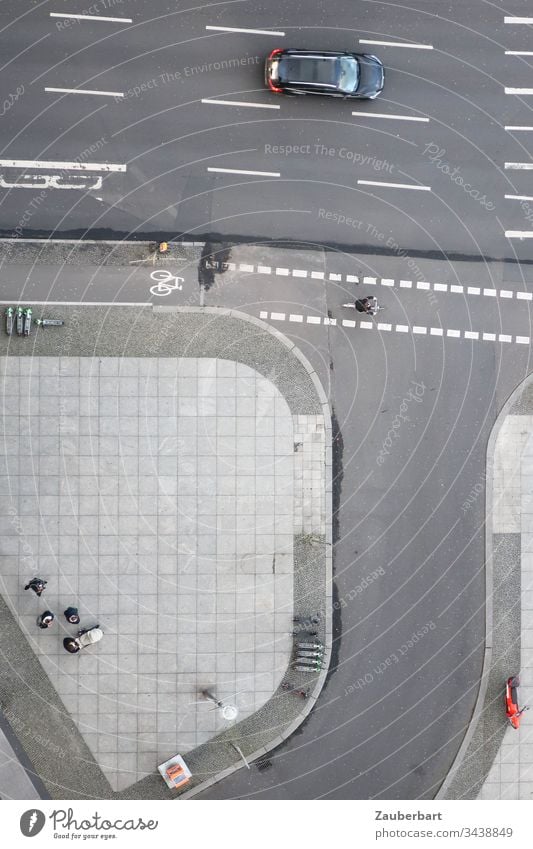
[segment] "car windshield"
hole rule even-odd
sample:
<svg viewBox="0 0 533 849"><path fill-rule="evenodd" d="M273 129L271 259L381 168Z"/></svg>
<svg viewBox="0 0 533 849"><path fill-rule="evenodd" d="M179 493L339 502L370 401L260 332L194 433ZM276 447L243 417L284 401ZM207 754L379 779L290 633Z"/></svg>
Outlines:
<svg viewBox="0 0 533 849"><path fill-rule="evenodd" d="M339 66L339 60L335 57L330 58L287 55L280 60L279 69L279 79L284 82L299 84L314 84L334 87L338 86Z"/></svg>
<svg viewBox="0 0 533 849"><path fill-rule="evenodd" d="M339 61L339 71L338 86L342 91L350 93L356 91L359 81L359 68L357 60L353 57L342 57Z"/></svg>

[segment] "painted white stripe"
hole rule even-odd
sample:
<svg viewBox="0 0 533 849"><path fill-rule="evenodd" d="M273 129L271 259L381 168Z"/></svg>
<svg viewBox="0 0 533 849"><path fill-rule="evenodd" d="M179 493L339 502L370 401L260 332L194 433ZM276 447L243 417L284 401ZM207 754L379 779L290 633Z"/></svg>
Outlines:
<svg viewBox="0 0 533 849"><path fill-rule="evenodd" d="M126 164L94 163L66 162L57 161L27 160L12 160L2 159L0 162L0 167L15 168L27 168L45 170L45 169L60 170L87 171L122 172L126 172L127 168Z"/></svg>
<svg viewBox="0 0 533 849"><path fill-rule="evenodd" d="M268 35L285 36L285 32L281 31L264 30L244 28L237 28L217 26L210 26L206 26L206 30L226 32L239 33L261 34Z"/></svg>
<svg viewBox="0 0 533 849"><path fill-rule="evenodd" d="M505 162L504 168L508 170L533 170L533 162L522 163L520 162Z"/></svg>
<svg viewBox="0 0 533 849"><path fill-rule="evenodd" d="M109 22L132 23L132 18L111 17L79 14L55 13L51 12L49 17L74 19L79 20L92 20Z"/></svg>
<svg viewBox="0 0 533 849"><path fill-rule="evenodd" d="M381 285L383 286L394 287L395 283L396 282L392 279L382 278L381 281Z"/></svg>
<svg viewBox="0 0 533 849"><path fill-rule="evenodd" d="M287 268L283 268L279 267L275 269L275 271L276 275L281 276L289 276L290 272L291 271Z"/></svg>
<svg viewBox="0 0 533 849"><path fill-rule="evenodd" d="M444 332L442 328L438 328L432 327L430 329L430 335L439 336L443 336L443 332Z"/></svg>
<svg viewBox="0 0 533 849"><path fill-rule="evenodd" d="M391 331L393 326L389 323L383 323L379 322L377 325L377 329L379 330L386 331Z"/></svg>
<svg viewBox="0 0 533 849"><path fill-rule="evenodd" d="M265 266L260 266L262 265L258 266L257 271L260 274L271 274L271 267Z"/></svg>
<svg viewBox="0 0 533 849"><path fill-rule="evenodd" d="M70 94L83 95L83 94L92 95L123 98L125 93L121 92L96 90L74 89L51 87L45 87L46 92Z"/></svg>
<svg viewBox="0 0 533 849"><path fill-rule="evenodd" d="M374 329L374 325L373 322L364 321L360 321L359 326L363 329Z"/></svg>
<svg viewBox="0 0 533 849"><path fill-rule="evenodd" d="M429 45L413 43L409 43L395 42L376 40L363 39L359 39L359 43L364 44L369 44L374 45L385 46L402 47L412 49L423 49L432 50L434 46Z"/></svg>
<svg viewBox="0 0 533 849"><path fill-rule="evenodd" d="M517 299L524 300L532 300L533 298L533 294L529 292L524 292L518 291L516 294Z"/></svg>
<svg viewBox="0 0 533 849"><path fill-rule="evenodd" d="M356 285L359 281L359 277L354 275L346 275L346 282L352 283L356 283Z"/></svg>
<svg viewBox="0 0 533 849"><path fill-rule="evenodd" d="M363 284L366 285L376 285L377 281L376 279L377 278L364 276L363 279Z"/></svg>
<svg viewBox="0 0 533 849"><path fill-rule="evenodd" d="M465 339L471 339L475 340L479 339L479 333L474 331L465 331L464 335Z"/></svg>
<svg viewBox="0 0 533 849"><path fill-rule="evenodd" d="M505 55L529 56L533 55L533 51L520 51L506 50Z"/></svg>
<svg viewBox="0 0 533 849"><path fill-rule="evenodd" d="M468 288L467 286L467 294L474 295L480 295L481 291L482 290L478 287L469 286Z"/></svg>
<svg viewBox="0 0 533 849"><path fill-rule="evenodd" d="M302 278L307 278L308 273L306 270L298 269L293 269L292 274L293 277Z"/></svg>
<svg viewBox="0 0 533 849"><path fill-rule="evenodd" d="M266 311L260 311L260 318L263 319L268 319L268 312Z"/></svg>
<svg viewBox="0 0 533 849"><path fill-rule="evenodd" d="M321 324L321 317L319 316L308 316L307 319L307 323L312 324Z"/></svg>
<svg viewBox="0 0 533 849"><path fill-rule="evenodd" d="M504 199L509 199L522 200L529 201L533 200L533 196L526 196L516 195L507 194L503 196L506 198Z"/></svg>
<svg viewBox="0 0 533 849"><path fill-rule="evenodd" d="M418 281L417 284L417 289L424 290L428 290L431 288L430 283L423 281Z"/></svg>
<svg viewBox="0 0 533 849"><path fill-rule="evenodd" d="M311 272L311 277L312 279L316 279L323 280L325 276L324 272L314 271Z"/></svg>
<svg viewBox="0 0 533 849"><path fill-rule="evenodd" d="M241 263L239 265L239 270L243 272L253 272L254 270L254 266L249 264Z"/></svg>
<svg viewBox="0 0 533 849"><path fill-rule="evenodd" d="M237 264L233 262L229 262L231 263L228 263L228 270L235 271L237 267Z"/></svg>
<svg viewBox="0 0 533 849"><path fill-rule="evenodd" d="M204 98L200 103L207 104L230 106L239 106L251 108L276 109L281 109L280 105L276 104L267 104L251 102L235 101Z"/></svg>
<svg viewBox="0 0 533 849"><path fill-rule="evenodd" d="M455 330L449 329L446 335L449 337L456 338L460 338L461 333L459 330Z"/></svg>
<svg viewBox="0 0 533 849"><path fill-rule="evenodd" d="M390 182L372 181L358 179L357 182L360 185L365 185L382 187L399 188L413 190L427 191L431 191L431 187L427 186L421 186L408 184L394 183Z"/></svg>
<svg viewBox="0 0 533 849"><path fill-rule="evenodd" d="M400 280L400 287L403 288L412 288L412 281L410 280Z"/></svg>
<svg viewBox="0 0 533 849"><path fill-rule="evenodd" d="M516 343L529 345L530 341L530 337L521 336L517 336L515 339Z"/></svg>
<svg viewBox="0 0 533 849"><path fill-rule="evenodd" d="M504 16L504 24L521 24L526 25L533 24L533 17L524 17L508 16Z"/></svg>
<svg viewBox="0 0 533 849"><path fill-rule="evenodd" d="M464 287L461 285L452 284L451 286L450 284L450 291L453 293L457 293L462 294L464 291Z"/></svg>
<svg viewBox="0 0 533 849"><path fill-rule="evenodd" d="M352 320L345 319L343 320L342 321L342 326L347 327L356 327L356 322Z"/></svg>
<svg viewBox="0 0 533 849"><path fill-rule="evenodd" d="M403 325L397 324L395 330L396 328L396 332L406 333L409 331L409 327L407 325Z"/></svg>
<svg viewBox="0 0 533 849"><path fill-rule="evenodd" d="M498 339L498 341L507 343L511 343L512 341L512 337L511 335L503 334L499 334Z"/></svg>
<svg viewBox="0 0 533 849"><path fill-rule="evenodd" d="M329 280L335 282L341 281L342 279L342 274L330 273L329 276Z"/></svg>
<svg viewBox="0 0 533 849"><path fill-rule="evenodd" d="M323 324L327 326L336 326L337 324L337 320L336 318L324 317L323 320Z"/></svg>
<svg viewBox="0 0 533 849"><path fill-rule="evenodd" d="M298 323L302 323L304 318L303 315L290 314L289 317L289 321Z"/></svg>
<svg viewBox="0 0 533 849"><path fill-rule="evenodd" d="M500 297L503 298L513 298L514 293L512 291L508 290L500 290Z"/></svg>
<svg viewBox="0 0 533 849"><path fill-rule="evenodd" d="M497 293L496 289L490 288L485 288L487 289L483 289L483 295L485 296L492 297L496 297Z"/></svg>
<svg viewBox="0 0 533 849"><path fill-rule="evenodd" d="M372 118L376 118L394 120L399 120L417 122L429 122L430 119L426 117L422 117L406 116L390 114L361 111L352 111L352 116L360 116Z"/></svg>
<svg viewBox="0 0 533 849"><path fill-rule="evenodd" d="M533 238L533 231L505 231L505 237L510 239L514 238L523 239L528 239Z"/></svg>
<svg viewBox="0 0 533 849"><path fill-rule="evenodd" d="M437 283L435 284L434 285L434 290L437 291L447 292L448 288L448 284Z"/></svg>
<svg viewBox="0 0 533 849"><path fill-rule="evenodd" d="M510 126L505 126L505 130L508 131L512 132L525 131L533 131L533 126L516 126L508 125Z"/></svg>
<svg viewBox="0 0 533 849"><path fill-rule="evenodd" d="M483 332L482 337L483 341L495 341L496 339L496 334L492 333L487 333Z"/></svg>
<svg viewBox="0 0 533 849"><path fill-rule="evenodd" d="M125 302L111 301L107 302L91 301L56 301L52 300L40 301L35 300L27 301L23 301L14 299L8 300L0 300L0 304L7 304L15 306L17 305L60 306L120 306L143 307L153 307L152 302Z"/></svg>
<svg viewBox="0 0 533 849"><path fill-rule="evenodd" d="M284 321L285 319L285 313L281 313L273 312L271 314L271 319L274 320Z"/></svg>
<svg viewBox="0 0 533 849"><path fill-rule="evenodd" d="M280 172L274 172L258 171L235 169L226 168L218 167L209 167L206 169L210 172L234 174L264 176L281 177Z"/></svg>
<svg viewBox="0 0 533 849"><path fill-rule="evenodd" d="M425 335L427 332L427 328L422 326L413 326L412 330L413 334L420 334Z"/></svg>
<svg viewBox="0 0 533 849"><path fill-rule="evenodd" d="M504 87L505 94L518 95L533 95L533 88L524 88Z"/></svg>

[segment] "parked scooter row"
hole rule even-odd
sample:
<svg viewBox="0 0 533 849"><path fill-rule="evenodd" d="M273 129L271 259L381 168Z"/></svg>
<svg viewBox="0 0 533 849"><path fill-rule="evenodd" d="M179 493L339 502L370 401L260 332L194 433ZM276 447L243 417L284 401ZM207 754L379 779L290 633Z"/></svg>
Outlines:
<svg viewBox="0 0 533 849"><path fill-rule="evenodd" d="M29 336L32 328L32 324L45 328L53 326L60 326L64 325L63 319L50 319L42 318L33 320L33 311L31 307L22 308L21 306L14 307L8 306L5 311L5 328L7 335L11 336L15 331L18 336Z"/></svg>

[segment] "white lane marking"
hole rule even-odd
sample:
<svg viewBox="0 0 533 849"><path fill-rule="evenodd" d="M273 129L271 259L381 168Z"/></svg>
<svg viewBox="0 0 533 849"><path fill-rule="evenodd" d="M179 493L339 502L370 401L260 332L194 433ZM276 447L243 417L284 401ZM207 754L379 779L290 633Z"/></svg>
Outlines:
<svg viewBox="0 0 533 849"><path fill-rule="evenodd" d="M276 275L281 276L289 276L290 274L290 269L286 268L277 267L275 270Z"/></svg>
<svg viewBox="0 0 533 849"><path fill-rule="evenodd" d="M435 284L434 285L434 290L437 291L447 292L448 290L448 284L437 283Z"/></svg>
<svg viewBox="0 0 533 849"><path fill-rule="evenodd" d="M480 287L468 286L467 289L467 294L474 295L480 295L481 291Z"/></svg>
<svg viewBox="0 0 533 849"><path fill-rule="evenodd" d="M312 324L321 324L321 317L319 316L308 316L307 319L307 323ZM354 321L354 325L355 327L355 323Z"/></svg>
<svg viewBox="0 0 533 849"><path fill-rule="evenodd" d="M55 13L51 12L49 17L74 19L79 20L92 20L108 22L132 23L132 18L111 17L81 14L59 13Z"/></svg>
<svg viewBox="0 0 533 849"><path fill-rule="evenodd" d="M397 324L395 330L396 328L396 332L399 332L406 333L409 331L409 327L407 325L403 325Z"/></svg>
<svg viewBox="0 0 533 849"><path fill-rule="evenodd" d="M427 329L426 327L418 326L413 326L412 330L413 334L422 334L422 335L427 333Z"/></svg>
<svg viewBox="0 0 533 849"><path fill-rule="evenodd" d="M459 330L452 329L448 329L447 332L447 336L453 338L460 338L461 334Z"/></svg>
<svg viewBox="0 0 533 849"><path fill-rule="evenodd" d="M70 94L74 94L78 95L82 94L123 98L125 93L121 92L96 90L75 89L52 87L45 87L46 92Z"/></svg>
<svg viewBox="0 0 533 849"><path fill-rule="evenodd" d="M325 276L325 272L314 271L312 272L311 273L311 278L314 279L324 280Z"/></svg>
<svg viewBox="0 0 533 849"><path fill-rule="evenodd" d="M281 31L265 30L254 29L244 28L237 28L218 26L211 26L207 25L205 30L216 31L238 33L244 33L268 35L285 36L285 32Z"/></svg>
<svg viewBox="0 0 533 849"><path fill-rule="evenodd" d="M362 111L352 111L352 116L358 116L394 120L399 120L417 122L429 122L430 118L424 117L406 116L400 115L370 112Z"/></svg>
<svg viewBox="0 0 533 849"><path fill-rule="evenodd" d="M302 323L304 318L303 315L290 314L289 317L289 321L298 323Z"/></svg>
<svg viewBox="0 0 533 849"><path fill-rule="evenodd" d="M508 16L504 16L504 24L520 24L524 25L533 24L533 17L526 17Z"/></svg>
<svg viewBox="0 0 533 849"><path fill-rule="evenodd" d="M522 239L526 239L533 238L533 231L505 231L505 237L510 239L515 238Z"/></svg>
<svg viewBox="0 0 533 849"><path fill-rule="evenodd" d="M516 343L529 345L530 341L530 337L520 336L516 336L515 341Z"/></svg>
<svg viewBox="0 0 533 849"><path fill-rule="evenodd" d="M533 55L533 51L518 51L506 50L505 55L529 56Z"/></svg>
<svg viewBox="0 0 533 849"><path fill-rule="evenodd" d="M504 87L505 94L518 95L533 95L533 88L526 88Z"/></svg>
<svg viewBox="0 0 533 849"><path fill-rule="evenodd" d="M357 283L355 284L359 283L359 280L358 276L346 274L346 282Z"/></svg>
<svg viewBox="0 0 533 849"><path fill-rule="evenodd" d="M483 291L483 295L489 297L496 297L497 294L497 290L493 288L484 288Z"/></svg>
<svg viewBox="0 0 533 849"><path fill-rule="evenodd" d="M208 172L224 173L245 175L264 176L279 177L281 176L280 172L272 172L249 170L234 169L219 167L207 167Z"/></svg>
<svg viewBox="0 0 533 849"><path fill-rule="evenodd" d="M95 163L91 163L33 160L18 160L0 159L0 167L16 168L20 168L63 170L98 171L109 172L126 172L127 168L126 164Z"/></svg>
<svg viewBox="0 0 533 849"><path fill-rule="evenodd" d="M533 162L504 162L504 168L508 170L533 170Z"/></svg>
<svg viewBox="0 0 533 849"><path fill-rule="evenodd" d="M412 288L412 281L410 280L400 280L400 287L403 288Z"/></svg>
<svg viewBox="0 0 533 849"><path fill-rule="evenodd" d="M323 324L327 326L336 326L337 324L337 320L336 318L324 317L323 320Z"/></svg>
<svg viewBox="0 0 533 849"><path fill-rule="evenodd" d="M407 189L414 190L427 191L431 191L431 187L427 186L423 186L397 183L376 181L362 180L360 179L356 181L360 185L364 185L386 187Z"/></svg>
<svg viewBox="0 0 533 849"><path fill-rule="evenodd" d="M250 272L250 273L254 271L254 266L249 264L241 263L239 265L239 270L243 272Z"/></svg>
<svg viewBox="0 0 533 849"><path fill-rule="evenodd" d="M384 46L402 47L412 49L423 49L432 50L434 46L424 44L395 42L376 40L363 39L359 39L359 43L366 44Z"/></svg>
<svg viewBox="0 0 533 849"><path fill-rule="evenodd" d="M281 321L285 320L285 313L281 313L273 312L271 314L271 318L272 320Z"/></svg>
<svg viewBox="0 0 533 849"><path fill-rule="evenodd" d="M464 292L464 287L461 285L452 284L451 286L450 284L450 290L452 293L461 294Z"/></svg>
<svg viewBox="0 0 533 849"><path fill-rule="evenodd" d="M529 196L517 195L505 194L507 195L504 195L505 199L509 199L522 200L529 201L533 200L533 196Z"/></svg>
<svg viewBox="0 0 533 849"><path fill-rule="evenodd" d="M465 331L464 336L465 339L479 340L479 333L474 331Z"/></svg>
<svg viewBox="0 0 533 849"><path fill-rule="evenodd" d="M233 101L228 100L204 98L200 102L204 104L209 104L229 106L240 106L252 108L277 109L282 108L277 104L266 104L253 102Z"/></svg>
<svg viewBox="0 0 533 849"><path fill-rule="evenodd" d="M533 131L533 126L516 126L508 125L510 126L505 126L505 130L514 132L521 131Z"/></svg>
<svg viewBox="0 0 533 849"><path fill-rule="evenodd" d="M363 329L374 329L374 325L373 322L363 321L361 321L359 326Z"/></svg>
<svg viewBox="0 0 533 849"><path fill-rule="evenodd" d="M111 301L107 302L91 301L58 301L52 300L40 301L36 300L26 301L22 301L14 298L9 300L0 300L0 304L17 305L60 306L120 306L143 307L153 307L152 302L125 302Z"/></svg>
<svg viewBox="0 0 533 849"><path fill-rule="evenodd" d="M392 326L390 323L386 323L378 322L377 327L378 330L388 331L392 331Z"/></svg>
<svg viewBox="0 0 533 849"><path fill-rule="evenodd" d="M482 337L483 341L496 341L496 334L492 333L487 333L483 332Z"/></svg>
<svg viewBox="0 0 533 849"><path fill-rule="evenodd" d="M293 277L302 278L307 278L308 274L309 273L305 270L299 269L293 269L292 274Z"/></svg>
<svg viewBox="0 0 533 849"><path fill-rule="evenodd" d="M429 290L430 288L430 283L429 283L425 281L418 281L417 284L417 289L424 290Z"/></svg>
<svg viewBox="0 0 533 849"><path fill-rule="evenodd" d="M342 280L342 275L340 274L334 273L330 273L328 279L333 282L337 282Z"/></svg>
<svg viewBox="0 0 533 849"><path fill-rule="evenodd" d="M260 311L260 318L263 319L268 319L268 315L269 315L267 311Z"/></svg>
<svg viewBox="0 0 533 849"><path fill-rule="evenodd" d="M0 174L0 188L21 188L40 189L49 188L93 191L102 188L103 180L102 176L72 175L63 177L62 175L46 175L40 174L32 175L24 174L19 176L16 180L7 180ZM92 180L92 186L85 181Z"/></svg>
<svg viewBox="0 0 533 849"><path fill-rule="evenodd" d="M512 337L511 335L503 334L499 334L498 337L498 341L507 343L511 343L512 341Z"/></svg>
<svg viewBox="0 0 533 849"><path fill-rule="evenodd" d="M342 319L341 323L343 327L352 327L352 328L356 327L356 321L347 319Z"/></svg>
<svg viewBox="0 0 533 849"><path fill-rule="evenodd" d="M444 332L442 328L437 328L431 327L430 330L430 335L439 336L443 336L443 332Z"/></svg>
<svg viewBox="0 0 533 849"><path fill-rule="evenodd" d="M373 277L369 277L365 276L363 278L363 284L366 285L376 285L377 281L377 279Z"/></svg>
<svg viewBox="0 0 533 849"><path fill-rule="evenodd" d="M516 293L516 295L517 299L522 300L532 300L533 298L533 294L529 292L522 292L520 291Z"/></svg>
<svg viewBox="0 0 533 849"><path fill-rule="evenodd" d="M500 290L500 297L503 298L512 298L513 296L513 292L509 290Z"/></svg>
<svg viewBox="0 0 533 849"><path fill-rule="evenodd" d="M266 274L270 275L272 270L271 267L265 266L261 266L261 265L257 267L257 272L260 274Z"/></svg>
<svg viewBox="0 0 533 849"><path fill-rule="evenodd" d="M382 278L381 281L381 285L391 287L395 286L394 285L394 280L392 279Z"/></svg>

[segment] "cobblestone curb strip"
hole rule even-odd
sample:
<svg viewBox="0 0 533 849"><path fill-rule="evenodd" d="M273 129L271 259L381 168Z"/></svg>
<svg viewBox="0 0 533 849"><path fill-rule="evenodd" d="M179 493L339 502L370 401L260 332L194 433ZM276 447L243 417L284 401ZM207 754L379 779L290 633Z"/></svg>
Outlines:
<svg viewBox="0 0 533 849"><path fill-rule="evenodd" d="M316 375L304 356L288 339L259 320L234 311L213 309L146 309L85 307L61 309L66 326L57 332L35 332L29 339L1 336L0 356L77 357L207 357L232 360L250 366L272 382L284 396L295 422L315 417L324 421L326 482L325 505L326 524L322 534L296 533L294 540L294 592L299 606L294 612L324 611L320 635L326 646L325 664L314 680L312 696L304 702L280 690L256 713L190 752L185 757L193 773L192 788L185 795L196 793L244 765L241 754L250 762L276 747L298 727L313 706L325 680L331 649L331 428L327 398ZM0 595L0 707L52 798L174 799L156 771L120 792L114 793L6 604ZM291 673L291 680L304 683Z"/></svg>
<svg viewBox="0 0 533 849"><path fill-rule="evenodd" d="M486 639L481 681L475 707L468 729L454 762L436 797L440 799L473 799L477 798L501 745L508 726L502 709L503 683L510 670L518 670L520 663L520 605L521 567L520 534L496 533L494 528L495 468L495 452L499 436L509 414L531 414L533 410L533 376L530 376L514 391L501 410L489 438L487 449L485 506L486 518ZM494 621L494 610L498 614Z"/></svg>

